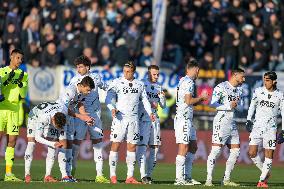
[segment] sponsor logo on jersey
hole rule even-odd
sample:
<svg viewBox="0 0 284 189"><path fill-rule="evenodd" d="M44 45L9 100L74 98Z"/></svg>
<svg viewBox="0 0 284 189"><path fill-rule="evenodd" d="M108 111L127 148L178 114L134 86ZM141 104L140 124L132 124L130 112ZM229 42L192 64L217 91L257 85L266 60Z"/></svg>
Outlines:
<svg viewBox="0 0 284 189"><path fill-rule="evenodd" d="M264 107L262 106L264 106L268 107L273 108L275 107L275 103L273 102L271 102L263 100L260 102L260 106Z"/></svg>

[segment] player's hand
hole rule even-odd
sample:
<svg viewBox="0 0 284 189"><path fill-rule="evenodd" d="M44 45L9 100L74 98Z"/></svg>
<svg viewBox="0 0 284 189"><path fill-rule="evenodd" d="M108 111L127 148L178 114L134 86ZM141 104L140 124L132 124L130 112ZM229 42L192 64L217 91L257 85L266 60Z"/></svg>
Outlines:
<svg viewBox="0 0 284 189"><path fill-rule="evenodd" d="M112 109L111 114L112 112L112 118L115 118L118 111L117 109Z"/></svg>
<svg viewBox="0 0 284 189"><path fill-rule="evenodd" d="M55 142L54 147L56 148L60 148L64 145L59 142Z"/></svg>
<svg viewBox="0 0 284 189"><path fill-rule="evenodd" d="M246 125L246 130L250 133L251 133L253 125L253 122L251 120L247 120L246 124L245 127Z"/></svg>
<svg viewBox="0 0 284 189"><path fill-rule="evenodd" d="M150 117L150 118L153 123L156 119L155 115L152 113L151 112Z"/></svg>
<svg viewBox="0 0 284 189"><path fill-rule="evenodd" d="M165 95L164 91L162 91L158 93L159 98L165 97Z"/></svg>
<svg viewBox="0 0 284 189"><path fill-rule="evenodd" d="M4 101L5 99L4 95L0 95L0 102Z"/></svg>
<svg viewBox="0 0 284 189"><path fill-rule="evenodd" d="M81 116L78 118L85 122L92 122L94 118L88 115L88 113L84 114L78 114Z"/></svg>
<svg viewBox="0 0 284 189"><path fill-rule="evenodd" d="M88 122L85 123L89 126L93 126L95 123L95 118L93 118L92 121Z"/></svg>
<svg viewBox="0 0 284 189"><path fill-rule="evenodd" d="M277 139L277 143L280 144L284 142L284 130L282 130L278 135Z"/></svg>
<svg viewBox="0 0 284 189"><path fill-rule="evenodd" d="M158 108L158 103L154 102L151 103L151 108L156 109Z"/></svg>
<svg viewBox="0 0 284 189"><path fill-rule="evenodd" d="M15 75L15 73L13 69L9 74L7 79L8 80L4 81L3 85L6 86L8 85L11 80L12 80Z"/></svg>
<svg viewBox="0 0 284 189"><path fill-rule="evenodd" d="M231 108L233 109L237 107L237 105L238 101L232 101L231 104Z"/></svg>
<svg viewBox="0 0 284 189"><path fill-rule="evenodd" d="M207 101L209 97L209 94L205 91L203 91L200 97L201 99L201 101Z"/></svg>

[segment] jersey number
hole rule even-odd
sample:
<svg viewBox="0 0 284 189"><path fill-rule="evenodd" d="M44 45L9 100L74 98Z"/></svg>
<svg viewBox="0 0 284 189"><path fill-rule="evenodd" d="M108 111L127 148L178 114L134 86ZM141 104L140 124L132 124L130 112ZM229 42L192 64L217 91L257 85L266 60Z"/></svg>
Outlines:
<svg viewBox="0 0 284 189"><path fill-rule="evenodd" d="M55 102L45 102L40 104L36 107L40 110L41 110L45 109L48 105L54 105L58 103Z"/></svg>

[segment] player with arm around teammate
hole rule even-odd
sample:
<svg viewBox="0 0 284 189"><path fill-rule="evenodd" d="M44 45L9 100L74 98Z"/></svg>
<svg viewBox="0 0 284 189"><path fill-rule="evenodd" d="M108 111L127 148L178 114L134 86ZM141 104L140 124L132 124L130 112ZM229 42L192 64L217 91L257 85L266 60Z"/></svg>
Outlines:
<svg viewBox="0 0 284 189"><path fill-rule="evenodd" d="M225 81L219 84L214 88L212 97L211 101L211 105L216 108L217 112L216 116L214 118L213 123L212 148L207 160L207 177L206 181L205 186L213 186L212 181L213 171L218 157L220 156L223 146L227 146L230 150L229 156L226 165L225 175L221 184L227 186L238 186L240 185L230 180L230 176L238 157L240 153L240 143L239 136L235 119L235 111L242 111L243 103L243 90L241 86L244 83L245 79L244 71L241 69L237 69L232 71L232 75L229 81Z"/></svg>
<svg viewBox="0 0 284 189"><path fill-rule="evenodd" d="M250 105L248 112L246 127L250 133L249 148L249 155L256 166L261 170L261 174L257 187L268 187L267 183L270 172L272 166L272 162L273 156L276 146L277 119L280 113L283 117L284 94L276 87L277 81L277 74L271 71L265 73L263 78L264 86L255 89ZM263 146L265 159L263 162L258 154L257 154L259 146ZM281 136L280 134L279 142L281 142ZM256 116L253 122L253 115ZM283 118L282 120L282 126L284 125Z"/></svg>
<svg viewBox="0 0 284 189"><path fill-rule="evenodd" d="M94 125L87 125L87 123L77 118L73 118L74 130L76 134L74 136L74 141L72 147L72 153L73 157L72 166L72 176L74 177L76 169L77 161L81 142L84 140L87 132L88 131L90 135L90 139L92 140L94 156L94 160L96 164L97 175L95 181L98 183L109 183L109 180L103 176L103 141L102 143L103 135L103 131L101 117L101 105L100 105L98 89L99 88L103 90L107 90L107 86L102 80L100 75L96 73L91 73L90 70L91 62L89 58L83 55L76 58L74 62L77 70L77 74L71 80L69 85L77 85L84 77L88 76L92 78L94 82L95 86L88 95L84 95L82 103L84 105L86 113L88 113L94 120Z"/></svg>

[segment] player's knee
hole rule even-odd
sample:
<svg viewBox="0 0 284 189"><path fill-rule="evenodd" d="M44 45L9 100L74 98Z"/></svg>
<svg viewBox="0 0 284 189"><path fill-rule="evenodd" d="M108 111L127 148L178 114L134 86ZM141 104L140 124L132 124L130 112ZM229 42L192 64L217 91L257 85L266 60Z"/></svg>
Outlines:
<svg viewBox="0 0 284 189"><path fill-rule="evenodd" d="M198 149L197 145L194 145L190 147L189 150L190 153L195 154Z"/></svg>
<svg viewBox="0 0 284 189"><path fill-rule="evenodd" d="M230 148L230 153L232 153L235 157L239 157L240 153L240 148L232 148L231 150Z"/></svg>
<svg viewBox="0 0 284 189"><path fill-rule="evenodd" d="M212 148L211 152L209 156L211 156L213 159L214 157L214 159L219 157L221 153L221 149L223 149L219 146L212 146Z"/></svg>
<svg viewBox="0 0 284 189"><path fill-rule="evenodd" d="M249 149L248 154L250 158L255 158L257 154L257 151L250 150Z"/></svg>

